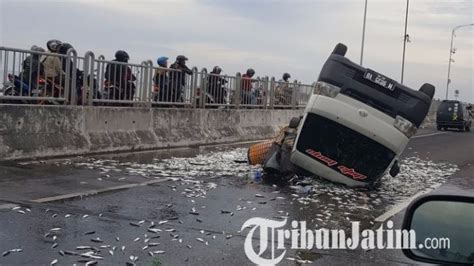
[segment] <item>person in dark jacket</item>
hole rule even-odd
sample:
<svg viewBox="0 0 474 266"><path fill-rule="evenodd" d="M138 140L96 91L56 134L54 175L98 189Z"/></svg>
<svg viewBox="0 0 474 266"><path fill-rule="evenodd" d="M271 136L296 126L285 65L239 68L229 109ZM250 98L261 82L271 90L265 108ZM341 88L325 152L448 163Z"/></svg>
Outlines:
<svg viewBox="0 0 474 266"><path fill-rule="evenodd" d="M162 56L157 59L157 63L159 67L155 70L154 79L153 77L154 83L154 93L155 93L154 97L154 101L167 102L169 102L171 98L170 92L168 88L169 84L169 80L167 72L168 64L168 57Z"/></svg>
<svg viewBox="0 0 474 266"><path fill-rule="evenodd" d="M183 102L182 92L185 90L186 82L186 75L192 75L192 70L186 66L186 61L189 59L183 55L179 55L176 59L176 62L171 65L169 69L173 69L176 71L170 71L169 75L170 81L169 89L171 90L171 101Z"/></svg>
<svg viewBox="0 0 474 266"><path fill-rule="evenodd" d="M135 90L135 86L132 82L136 80L136 78L132 73L132 71L130 67L126 65L114 63L109 63L106 68L105 74L105 78L109 85L115 86L119 90L113 93L109 91L109 99L122 100L127 100L132 101L134 96ZM115 58L112 62L124 63L128 63L129 57L128 53L122 50L120 50L115 53Z"/></svg>
<svg viewBox="0 0 474 266"><path fill-rule="evenodd" d="M210 72L208 84L208 93L213 97L214 103L220 104L224 103L225 99L225 85L228 81L220 75L222 71L222 70L219 66L215 66L211 72Z"/></svg>
<svg viewBox="0 0 474 266"><path fill-rule="evenodd" d="M39 78L44 76L44 67L41 61L41 55L33 53L23 61L22 66L23 70L20 77L21 81L28 85L29 85L30 89L36 89L38 82ZM42 48L35 45L29 49L33 52L44 52L46 51Z"/></svg>

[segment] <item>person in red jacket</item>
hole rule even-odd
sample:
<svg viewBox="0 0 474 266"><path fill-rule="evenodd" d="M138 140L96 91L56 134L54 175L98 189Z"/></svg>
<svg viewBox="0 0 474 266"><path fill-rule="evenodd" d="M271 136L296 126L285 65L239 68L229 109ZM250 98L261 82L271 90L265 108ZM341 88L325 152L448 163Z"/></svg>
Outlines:
<svg viewBox="0 0 474 266"><path fill-rule="evenodd" d="M251 78L255 75L255 71L251 68L249 68L246 72L246 74L242 75L241 82L241 104L253 104L256 102L255 97L252 92L252 83L256 81Z"/></svg>

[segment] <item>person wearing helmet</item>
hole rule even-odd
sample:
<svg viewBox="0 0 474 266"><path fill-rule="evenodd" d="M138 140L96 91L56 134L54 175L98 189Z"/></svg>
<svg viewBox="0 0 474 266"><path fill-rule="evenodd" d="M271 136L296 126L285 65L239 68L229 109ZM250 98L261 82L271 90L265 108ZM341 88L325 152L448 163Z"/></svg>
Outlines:
<svg viewBox="0 0 474 266"><path fill-rule="evenodd" d="M178 55L175 62L169 67L175 71L170 71L170 85L169 87L171 91L171 96L170 101L183 101L182 93L185 89L186 85L186 75L192 75L192 70L186 66L186 61L189 59L183 55Z"/></svg>
<svg viewBox="0 0 474 266"><path fill-rule="evenodd" d="M62 44L62 42L55 40L51 40L46 43L48 50L52 53L46 56L42 61L44 67L44 71L45 79L51 81L60 86L64 86L65 76L65 72L62 67L62 58L54 54L59 52L59 48Z"/></svg>
<svg viewBox="0 0 474 266"><path fill-rule="evenodd" d="M215 66L211 72L210 73L208 83L208 90L207 92L212 96L213 100L213 102L212 103L210 99L208 99L208 103L224 104L225 100L225 84L229 82L224 78L221 75L222 70L219 66Z"/></svg>
<svg viewBox="0 0 474 266"><path fill-rule="evenodd" d="M256 81L252 79L255 74L255 71L251 68L249 68L243 76L242 74L241 81L241 104L251 104L255 102L256 101L255 96L252 92L252 84Z"/></svg>
<svg viewBox="0 0 474 266"><path fill-rule="evenodd" d="M70 79L70 87L74 81L76 85L76 91L77 95L76 99L82 99L82 87L84 79L83 75L83 71L82 71L77 68L76 69L76 79L74 80ZM69 63L69 71L72 71L74 68L74 64L72 60L73 59L61 58L62 63L61 67L64 72L67 73L67 67ZM66 55L69 50L74 48L71 44L67 43L62 43L57 49L58 54Z"/></svg>
<svg viewBox="0 0 474 266"><path fill-rule="evenodd" d="M163 56L162 56L157 59L157 63L159 67L155 69L155 72L153 80L154 82L154 87L153 91L154 95L154 101L166 102L170 101L170 93L168 89L168 83L169 83L167 71L168 63L168 59L170 58Z"/></svg>
<svg viewBox="0 0 474 266"><path fill-rule="evenodd" d="M292 89L290 85L289 78L290 80L291 76L289 73L284 73L282 77L282 80L279 80L275 89L275 105L281 105L279 106L286 105L291 105L292 101Z"/></svg>
<svg viewBox="0 0 474 266"><path fill-rule="evenodd" d="M33 45L30 50L32 51L31 55L30 55L23 61L22 66L22 71L20 75L21 81L27 85L32 89L36 89L38 81L40 77L44 76L44 67L40 59L42 55L37 53L43 53L46 51L39 46Z"/></svg>
<svg viewBox="0 0 474 266"><path fill-rule="evenodd" d="M61 41L53 39L54 40L49 40L46 45L48 50L52 53L56 53L57 52L59 47L62 43Z"/></svg>
<svg viewBox="0 0 474 266"><path fill-rule="evenodd" d="M118 93L113 93L113 99L118 100L127 100L132 101L134 97L135 89L135 85L133 82L137 79L132 73L131 68L123 63L127 64L129 60L129 56L127 52L122 50L118 50L115 54L115 58L112 62L107 65L105 73L105 78L108 83L118 89Z"/></svg>

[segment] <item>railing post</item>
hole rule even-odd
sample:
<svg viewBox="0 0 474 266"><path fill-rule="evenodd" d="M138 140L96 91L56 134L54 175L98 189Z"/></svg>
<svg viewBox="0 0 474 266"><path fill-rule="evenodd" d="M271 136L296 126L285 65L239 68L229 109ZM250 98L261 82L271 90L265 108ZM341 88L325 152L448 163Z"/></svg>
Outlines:
<svg viewBox="0 0 474 266"><path fill-rule="evenodd" d="M299 89L299 85L296 79L293 84L294 84L293 91L292 89L292 94L291 105L293 109L296 109L296 101L297 103L296 99L297 93Z"/></svg>
<svg viewBox="0 0 474 266"><path fill-rule="evenodd" d="M94 85L94 76L93 74L95 57L93 52L89 51L85 53L84 64L84 83L82 93L83 105L88 105L93 105L93 88L89 87ZM87 100L87 104L86 103L86 98Z"/></svg>
<svg viewBox="0 0 474 266"><path fill-rule="evenodd" d="M144 105L145 103L147 106L146 100L146 96L147 92L152 88L149 88L149 82L150 78L149 69L149 63L146 61L142 61L141 66L140 81L140 85L139 98L140 106Z"/></svg>
<svg viewBox="0 0 474 266"><path fill-rule="evenodd" d="M270 109L274 109L275 92L275 77L272 77L270 83L270 88L269 97L270 95L269 107Z"/></svg>
<svg viewBox="0 0 474 266"><path fill-rule="evenodd" d="M200 92L199 98L200 100L199 102L200 108L205 108L207 103L206 100L207 90L208 84L208 80L209 76L206 68L203 68L201 72Z"/></svg>
<svg viewBox="0 0 474 266"><path fill-rule="evenodd" d="M153 102L152 95L152 91L154 87L153 79L154 77L154 69L153 62L152 60L148 60L147 63L148 63L148 67L147 67L149 75L149 79L147 81L148 86L148 90L145 93L144 98L145 96L144 101L148 102L147 103L147 106L150 107L152 106L152 100Z"/></svg>
<svg viewBox="0 0 474 266"><path fill-rule="evenodd" d="M75 49L71 48L67 50L66 56L67 54L66 61L66 72L65 95L65 102L70 104L72 105L76 105L77 103L77 90L76 86L77 74L77 53ZM71 67L71 55L72 57L72 70Z"/></svg>
<svg viewBox="0 0 474 266"><path fill-rule="evenodd" d="M238 109L240 108L241 98L241 76L240 72L237 72L236 75L235 83L234 100L235 108Z"/></svg>
<svg viewBox="0 0 474 266"><path fill-rule="evenodd" d="M264 108L264 109L268 109L268 105L269 89L269 77L267 76L265 76L263 80L264 84L264 89L262 97L263 97L262 103Z"/></svg>

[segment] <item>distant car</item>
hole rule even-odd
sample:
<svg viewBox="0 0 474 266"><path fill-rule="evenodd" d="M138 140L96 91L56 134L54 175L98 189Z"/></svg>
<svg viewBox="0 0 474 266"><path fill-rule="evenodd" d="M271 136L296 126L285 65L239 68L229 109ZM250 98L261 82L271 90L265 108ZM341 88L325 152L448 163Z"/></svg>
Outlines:
<svg viewBox="0 0 474 266"><path fill-rule="evenodd" d="M342 44L338 44L326 62L321 71L314 92L306 106L305 113L298 126L298 132L291 156L291 162L297 166L311 173L334 182L341 183L353 187L370 187L377 184L380 179L388 169L393 177L399 173L398 158L427 115L435 89L431 84L424 84L417 92L385 76L356 64L344 57L348 47Z"/></svg>
<svg viewBox="0 0 474 266"><path fill-rule="evenodd" d="M439 106L437 112L436 121L437 129L439 130L451 128L456 128L462 131L469 131L472 124L472 116L471 111L472 107L463 103L459 101L453 100L443 100Z"/></svg>

